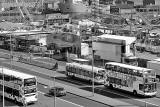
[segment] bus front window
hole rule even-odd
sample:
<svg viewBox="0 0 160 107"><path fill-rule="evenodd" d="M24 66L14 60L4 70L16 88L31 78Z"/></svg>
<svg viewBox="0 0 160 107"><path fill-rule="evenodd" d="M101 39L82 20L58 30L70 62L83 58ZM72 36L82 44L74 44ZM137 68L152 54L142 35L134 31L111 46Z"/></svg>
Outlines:
<svg viewBox="0 0 160 107"><path fill-rule="evenodd" d="M104 75L102 74L95 74L95 78L99 80L99 79L103 79L104 77Z"/></svg>
<svg viewBox="0 0 160 107"><path fill-rule="evenodd" d="M25 79L24 82L24 86L29 86L36 85L36 79L35 78L31 78L29 79Z"/></svg>
<svg viewBox="0 0 160 107"><path fill-rule="evenodd" d="M157 86L156 83L151 83L153 84L144 84L144 92L153 92L157 90Z"/></svg>
<svg viewBox="0 0 160 107"><path fill-rule="evenodd" d="M31 88L33 89L28 89L24 90L24 94L36 93L35 92L37 91L36 88Z"/></svg>

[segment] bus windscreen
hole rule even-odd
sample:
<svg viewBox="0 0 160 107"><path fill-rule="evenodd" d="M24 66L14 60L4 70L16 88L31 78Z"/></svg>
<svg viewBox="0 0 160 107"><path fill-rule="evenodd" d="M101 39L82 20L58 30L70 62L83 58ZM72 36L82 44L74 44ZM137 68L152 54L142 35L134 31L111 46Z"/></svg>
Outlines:
<svg viewBox="0 0 160 107"><path fill-rule="evenodd" d="M30 79L25 79L24 82L24 86L29 86L36 85L36 79L34 78L28 78Z"/></svg>

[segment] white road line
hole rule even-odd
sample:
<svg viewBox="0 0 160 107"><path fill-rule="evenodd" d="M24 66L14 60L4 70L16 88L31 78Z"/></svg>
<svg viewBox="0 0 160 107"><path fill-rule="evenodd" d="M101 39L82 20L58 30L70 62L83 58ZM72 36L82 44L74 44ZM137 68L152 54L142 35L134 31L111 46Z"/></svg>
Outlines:
<svg viewBox="0 0 160 107"><path fill-rule="evenodd" d="M126 97L130 99L137 100L135 101L143 102L147 104L150 104L155 106L160 107L160 105L158 105L145 101L137 99L134 99L128 96L116 93L115 92L107 91L103 89L98 89L100 90L111 93L124 97Z"/></svg>
<svg viewBox="0 0 160 107"><path fill-rule="evenodd" d="M70 103L77 106L81 107L85 107L81 105L79 105L74 103L63 99L57 98L58 99L68 103Z"/></svg>
<svg viewBox="0 0 160 107"><path fill-rule="evenodd" d="M70 103L70 104L75 105L79 107L85 107L81 105L79 105L77 104L63 99L56 97L58 99L65 102ZM44 94L46 93L39 91L38 90L39 93Z"/></svg>

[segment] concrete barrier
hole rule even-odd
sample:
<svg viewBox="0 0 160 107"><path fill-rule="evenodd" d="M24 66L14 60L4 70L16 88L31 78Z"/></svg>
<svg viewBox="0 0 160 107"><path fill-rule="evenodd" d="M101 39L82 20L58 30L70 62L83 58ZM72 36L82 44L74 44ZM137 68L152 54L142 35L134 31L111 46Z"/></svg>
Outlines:
<svg viewBox="0 0 160 107"><path fill-rule="evenodd" d="M36 60L37 59L33 59L30 57L19 57L19 62L20 62L33 65L45 68L50 69L54 69L54 67L57 61L50 63L42 61Z"/></svg>

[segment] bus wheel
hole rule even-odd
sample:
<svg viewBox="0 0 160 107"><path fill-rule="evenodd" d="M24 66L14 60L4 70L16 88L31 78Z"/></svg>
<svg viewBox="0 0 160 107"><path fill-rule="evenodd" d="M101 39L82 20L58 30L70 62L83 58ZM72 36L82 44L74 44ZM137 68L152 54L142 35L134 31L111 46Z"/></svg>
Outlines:
<svg viewBox="0 0 160 107"><path fill-rule="evenodd" d="M137 96L137 91L135 89L133 92L134 97L135 96Z"/></svg>

